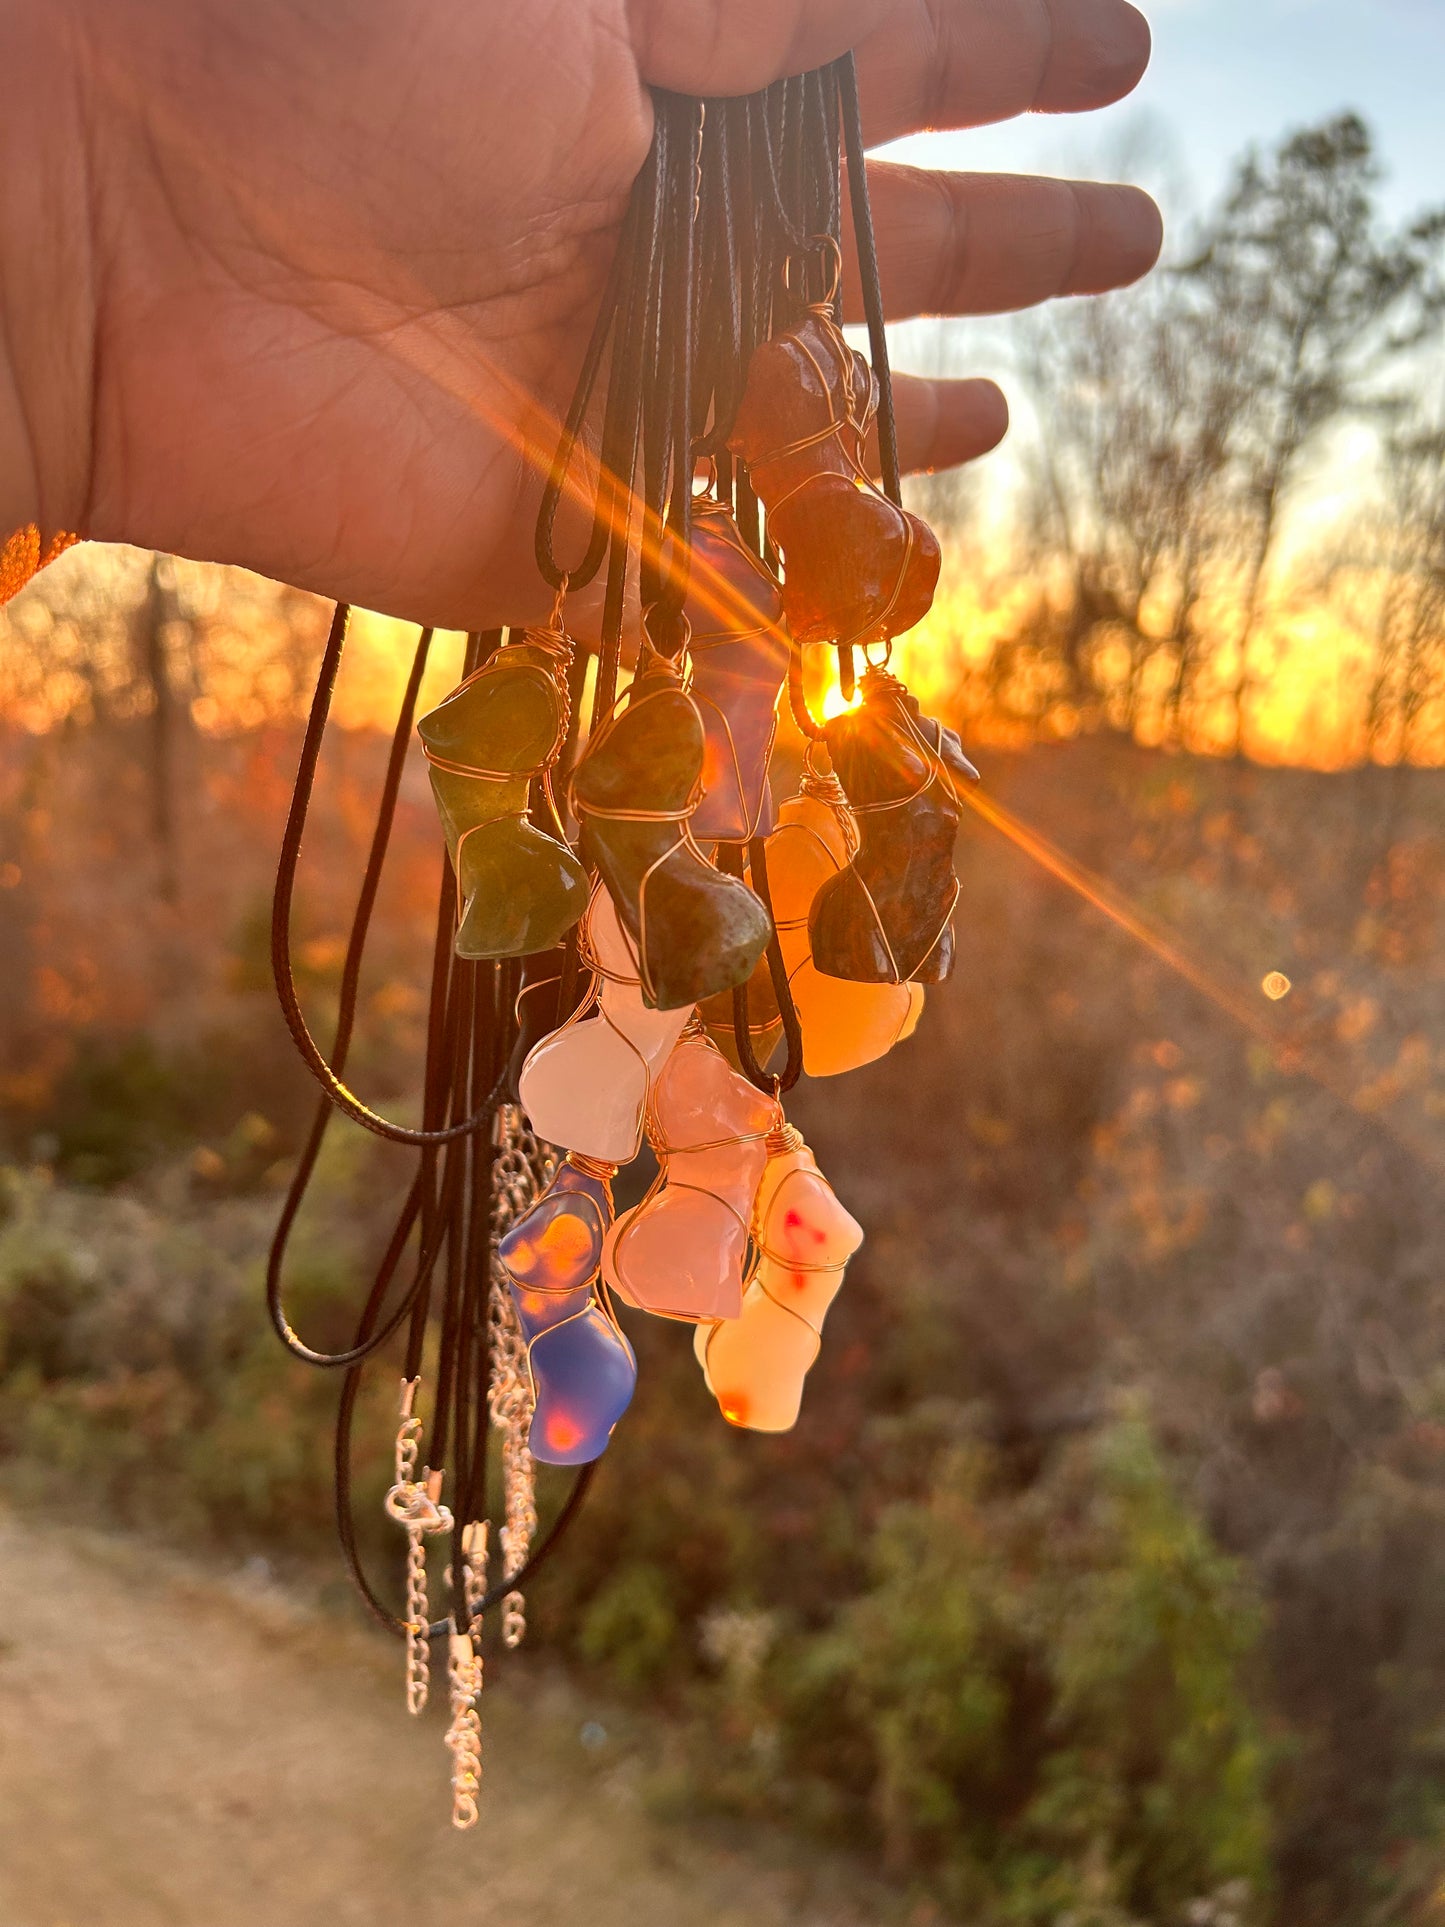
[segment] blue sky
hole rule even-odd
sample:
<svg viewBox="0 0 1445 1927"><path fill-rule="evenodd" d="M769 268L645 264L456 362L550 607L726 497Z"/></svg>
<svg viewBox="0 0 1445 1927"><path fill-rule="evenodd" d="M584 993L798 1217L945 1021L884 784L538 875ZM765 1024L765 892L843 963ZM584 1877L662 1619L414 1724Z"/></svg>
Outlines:
<svg viewBox="0 0 1445 1927"><path fill-rule="evenodd" d="M1165 137L1196 201L1209 198L1224 179L1230 158L1250 142L1268 143L1284 130L1351 106L1363 111L1375 130L1388 174L1385 202L1398 217L1445 196L1445 0L1154 0L1144 8L1154 28L1154 56L1149 73L1131 101L1080 121L1038 117L961 135L929 137L906 145L945 165L1015 171L1098 172L1126 152L1142 120Z"/></svg>

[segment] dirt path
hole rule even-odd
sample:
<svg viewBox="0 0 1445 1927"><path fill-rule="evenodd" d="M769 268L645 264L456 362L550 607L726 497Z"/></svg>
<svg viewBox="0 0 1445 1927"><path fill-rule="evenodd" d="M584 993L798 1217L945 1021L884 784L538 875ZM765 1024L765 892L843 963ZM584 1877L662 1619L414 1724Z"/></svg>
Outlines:
<svg viewBox="0 0 1445 1927"><path fill-rule="evenodd" d="M70 1529L41 1531L0 1513L0 1927L442 1927L853 1927L861 1918L844 1899L838 1871L789 1868L773 1842L726 1848L645 1816L614 1744L589 1754L579 1742L580 1709L567 1688L522 1681L488 1691L484 1722L489 1778L481 1827L461 1837L447 1825L443 1718L407 1719L390 1645L315 1612L270 1585L219 1580L130 1543Z"/></svg>

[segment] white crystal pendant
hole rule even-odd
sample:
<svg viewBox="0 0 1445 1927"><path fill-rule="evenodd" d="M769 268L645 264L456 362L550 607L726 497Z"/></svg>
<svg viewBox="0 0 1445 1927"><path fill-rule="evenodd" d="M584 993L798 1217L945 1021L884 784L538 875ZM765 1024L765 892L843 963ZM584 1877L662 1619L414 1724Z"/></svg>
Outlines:
<svg viewBox="0 0 1445 1927"><path fill-rule="evenodd" d="M599 885L587 914L586 938L603 971L598 1015L563 1027L540 1041L528 1055L519 1080L519 1097L536 1133L546 1141L608 1163L627 1164L638 1154L651 1079L670 1053L692 1013L690 1009L664 1012L650 1011L642 1002L636 962L606 890Z"/></svg>

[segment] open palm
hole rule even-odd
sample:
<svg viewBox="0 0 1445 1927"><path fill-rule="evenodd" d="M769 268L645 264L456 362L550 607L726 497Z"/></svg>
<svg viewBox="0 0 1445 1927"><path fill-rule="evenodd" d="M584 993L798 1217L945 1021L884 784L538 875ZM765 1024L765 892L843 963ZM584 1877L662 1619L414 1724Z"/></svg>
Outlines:
<svg viewBox="0 0 1445 1927"><path fill-rule="evenodd" d="M38 446L36 488L45 519L98 537L249 565L269 575L420 620L470 627L533 615L546 601L529 559L539 480L589 329L629 189L651 139L649 84L711 94L749 91L856 46L869 141L1040 110L1085 110L1129 91L1148 60L1148 28L1124 0L510 0L63 0L73 21L85 176L88 394L70 429L86 449ZM1160 242L1157 212L1137 190L874 166L884 296L893 315L994 311L1131 281L1153 262ZM910 383L899 397L905 456L913 466L947 466L991 447L1006 426L1002 399L988 382Z"/></svg>

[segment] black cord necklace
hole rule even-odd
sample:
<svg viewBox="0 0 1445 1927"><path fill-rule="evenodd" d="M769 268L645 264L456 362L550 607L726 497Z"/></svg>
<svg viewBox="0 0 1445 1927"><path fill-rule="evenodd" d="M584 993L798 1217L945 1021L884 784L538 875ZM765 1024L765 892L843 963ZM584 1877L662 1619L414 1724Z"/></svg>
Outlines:
<svg viewBox="0 0 1445 1927"><path fill-rule="evenodd" d="M806 1040L771 884L766 780L738 835L717 837L711 861L692 833L702 780L665 795L673 753L701 724L690 645L698 607L722 609L709 631L730 648L778 649L776 679L815 749L824 734L805 702L801 653L772 614L781 560L752 468L735 451L758 352L811 314L835 334L844 160L877 403L884 497L899 504L898 454L852 55L748 97L705 101L656 92L653 143L635 186L542 493L534 551L557 606L549 629L469 636L456 697L470 693L486 743L461 757L426 742L440 802L459 797L475 818L449 825L434 933L419 1125L402 1124L373 1109L346 1084L363 964L433 635L422 631L397 714L344 958L330 1053L317 1044L303 1015L290 952L296 877L349 617L338 605L325 646L282 843L273 911L272 960L284 1018L321 1095L281 1211L267 1266L267 1305L279 1337L298 1360L342 1373L335 1441L336 1515L345 1561L370 1612L407 1642L407 1701L416 1712L428 1696L432 1642L447 1639L455 1824L477 1819L481 1616L501 1605L507 1645L524 1632L523 1586L545 1567L580 1508L597 1471L591 1447L555 1445L565 1413L548 1412L546 1439L554 1461L578 1466L542 1530L533 1477L542 1402L557 1395L541 1364L586 1341L596 1368L625 1373L632 1355L596 1270L611 1214L611 1155L566 1136L563 1162L518 1105L539 1050L580 1035L589 1049L610 1033L642 1063L657 930L684 900L725 928L761 933L741 955L769 988L786 1057L777 1071L761 1060L748 977L734 969L721 1027L681 1014L671 1033L706 1066L726 1047L745 1082L775 1107L771 1130L726 1138L745 1165L763 1134L768 1160L798 1160L800 1143L777 1104L803 1073ZM417 1160L344 1350L321 1352L298 1335L284 1308L285 1259L334 1116L414 1152ZM571 793L593 894L587 915L544 946L459 955L459 900L491 863L546 846L575 867L559 802ZM398 1426L387 1512L406 1534L406 1589L398 1611L362 1566L351 1466L358 1399L372 1369L399 1372ZM552 1201L596 1225L598 1250L580 1283L525 1289L516 1238L548 1217ZM565 633L565 598L606 572L591 711L581 716L587 664ZM556 552L560 503L583 488L578 472L594 473L585 541L573 557ZM669 718L636 795L610 788L657 717ZM637 1119L660 1143L663 1055L640 1076ZM637 671L622 697L629 581L640 588L643 630ZM702 566L694 521L702 504L737 581ZM532 715L557 718L526 751L490 734L492 706L516 734ZM742 795L748 762L725 710L715 725ZM762 1218L748 1232L754 1270L776 1260ZM795 446L820 449L852 428L832 417ZM839 644L840 682L852 691L855 642ZM444 1566L445 1610L436 1614L431 1591ZM618 919L609 940L599 892Z"/></svg>

